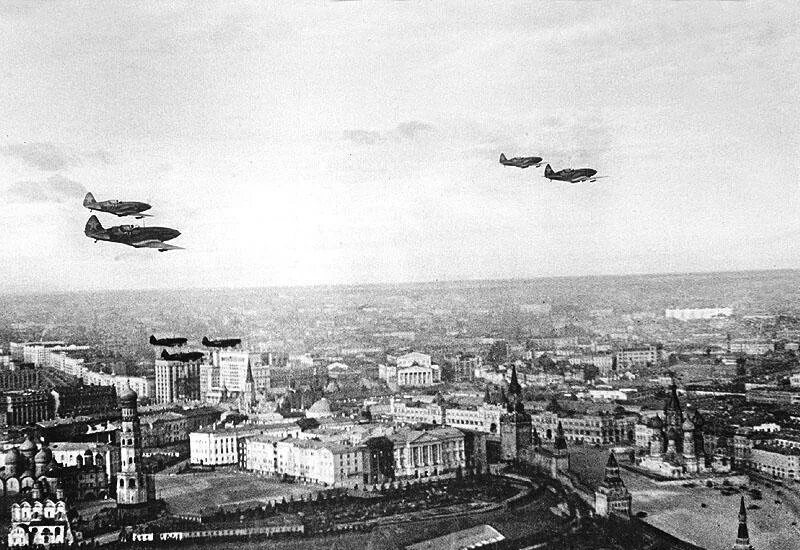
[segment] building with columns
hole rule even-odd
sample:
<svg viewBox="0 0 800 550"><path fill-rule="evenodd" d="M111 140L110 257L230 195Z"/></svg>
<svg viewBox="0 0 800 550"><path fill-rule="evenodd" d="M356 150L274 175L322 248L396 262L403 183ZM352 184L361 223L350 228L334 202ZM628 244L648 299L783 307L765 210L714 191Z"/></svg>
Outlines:
<svg viewBox="0 0 800 550"><path fill-rule="evenodd" d="M393 443L394 453L394 473L397 478L421 478L443 474L465 468L466 462L463 433L456 429L444 427L426 431L414 430L398 430L387 437Z"/></svg>

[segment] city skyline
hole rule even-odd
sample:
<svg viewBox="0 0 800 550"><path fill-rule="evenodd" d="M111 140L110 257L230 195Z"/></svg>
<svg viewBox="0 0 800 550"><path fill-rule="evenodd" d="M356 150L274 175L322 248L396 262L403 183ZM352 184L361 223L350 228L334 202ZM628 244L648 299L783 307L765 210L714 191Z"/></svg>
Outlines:
<svg viewBox="0 0 800 550"><path fill-rule="evenodd" d="M0 110L8 125L0 141L0 171L6 196L0 245L13 260L0 268L3 292L119 289L210 288L514 279L561 276L734 271L797 267L797 137L795 5L783 5L770 12L742 3L580 4L489 4L465 11L460 4L391 3L238 4L234 7L147 4L125 5L16 3L3 5L0 27L8 37L0 64L7 81ZM99 199L143 200L153 205L151 225L175 227L184 233L174 243L188 249L163 254L92 242L81 234L89 212L79 204L87 190ZM535 168L518 170L498 165L498 154L541 156L555 168L592 166L610 178L582 186L551 183ZM105 226L128 222L102 217Z"/></svg>

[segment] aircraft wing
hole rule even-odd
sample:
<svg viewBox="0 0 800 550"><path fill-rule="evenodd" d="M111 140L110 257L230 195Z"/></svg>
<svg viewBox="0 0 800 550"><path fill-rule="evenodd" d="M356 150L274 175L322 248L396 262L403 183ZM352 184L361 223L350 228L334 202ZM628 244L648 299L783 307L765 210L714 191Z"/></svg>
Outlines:
<svg viewBox="0 0 800 550"><path fill-rule="evenodd" d="M134 218L140 219L146 217L152 217L154 216L150 214L138 213L130 213L132 214L127 214L125 215L130 215L136 217Z"/></svg>
<svg viewBox="0 0 800 550"><path fill-rule="evenodd" d="M156 240L149 240L147 241L143 241L131 243L131 245L137 248L152 248L159 249L160 251L175 250L182 249L184 248L172 245Z"/></svg>

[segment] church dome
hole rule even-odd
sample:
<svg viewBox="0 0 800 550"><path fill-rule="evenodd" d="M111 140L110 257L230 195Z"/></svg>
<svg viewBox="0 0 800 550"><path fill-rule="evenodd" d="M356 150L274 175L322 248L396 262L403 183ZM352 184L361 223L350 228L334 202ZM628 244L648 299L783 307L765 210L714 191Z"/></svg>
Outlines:
<svg viewBox="0 0 800 550"><path fill-rule="evenodd" d="M122 392L119 396L119 401L121 406L127 408L131 408L136 405L138 397L135 391L128 386Z"/></svg>
<svg viewBox="0 0 800 550"><path fill-rule="evenodd" d="M40 464L45 465L49 463L53 458L52 451L47 446L43 446L35 456L34 460L36 464Z"/></svg>
<svg viewBox="0 0 800 550"><path fill-rule="evenodd" d="M5 457L5 465L9 466L18 464L20 457L20 451L16 448L11 448L6 452Z"/></svg>
<svg viewBox="0 0 800 550"><path fill-rule="evenodd" d="M31 435L27 435L25 440L20 446L18 450L24 454L27 452L33 454L38 448L36 444L30 436Z"/></svg>
<svg viewBox="0 0 800 550"><path fill-rule="evenodd" d="M668 432L668 440L676 440L679 438L679 434L677 429L675 427L671 427Z"/></svg>
<svg viewBox="0 0 800 550"><path fill-rule="evenodd" d="M685 431L692 431L696 428L695 427L694 423L687 417L685 421L683 422L682 429Z"/></svg>

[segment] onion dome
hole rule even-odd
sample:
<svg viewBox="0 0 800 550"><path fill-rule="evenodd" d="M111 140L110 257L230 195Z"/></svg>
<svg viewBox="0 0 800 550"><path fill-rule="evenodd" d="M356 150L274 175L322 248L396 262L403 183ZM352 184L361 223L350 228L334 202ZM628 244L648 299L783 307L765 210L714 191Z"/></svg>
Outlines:
<svg viewBox="0 0 800 550"><path fill-rule="evenodd" d="M19 451L24 454L29 453L32 455L35 453L38 448L36 444L33 440L30 435L27 435L25 441L19 446Z"/></svg>
<svg viewBox="0 0 800 550"><path fill-rule="evenodd" d="M52 460L53 456L52 451L47 446L43 446L35 456L34 460L36 464L46 465Z"/></svg>
<svg viewBox="0 0 800 550"><path fill-rule="evenodd" d="M6 452L5 457L5 466L9 466L18 464L20 457L20 451L16 448L11 448Z"/></svg>
<svg viewBox="0 0 800 550"><path fill-rule="evenodd" d="M119 397L120 406L124 408L131 408L135 406L137 401L138 397L135 391L128 386L122 392Z"/></svg>
<svg viewBox="0 0 800 550"><path fill-rule="evenodd" d="M21 479L26 477L30 477L33 478L34 476L33 472L31 470L27 469L19 476L20 478Z"/></svg>
<svg viewBox="0 0 800 550"><path fill-rule="evenodd" d="M684 421L682 425L682 429L686 432L687 431L694 431L695 427L694 423L687 417L685 421Z"/></svg>
<svg viewBox="0 0 800 550"><path fill-rule="evenodd" d="M668 432L668 440L677 440L679 436L678 430L674 427L671 427Z"/></svg>

